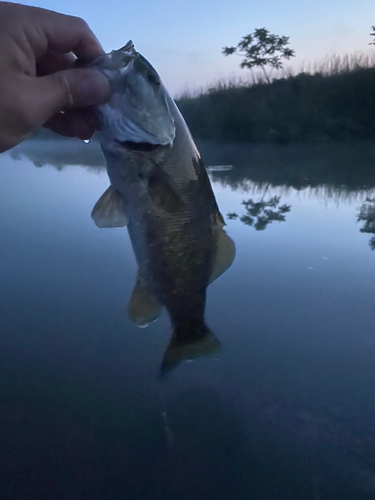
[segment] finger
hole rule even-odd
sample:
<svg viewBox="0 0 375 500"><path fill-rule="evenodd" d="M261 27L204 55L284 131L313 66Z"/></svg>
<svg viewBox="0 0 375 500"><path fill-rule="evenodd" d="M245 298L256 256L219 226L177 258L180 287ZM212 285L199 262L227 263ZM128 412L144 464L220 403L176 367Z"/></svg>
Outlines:
<svg viewBox="0 0 375 500"><path fill-rule="evenodd" d="M85 108L83 109L71 110L65 113L59 113L54 116L44 124L44 127L49 129L61 135L69 137L77 137L83 140L91 138L97 129L99 124L98 119L92 108Z"/></svg>
<svg viewBox="0 0 375 500"><path fill-rule="evenodd" d="M41 125L57 113L65 109L76 108L101 104L107 101L110 95L110 84L106 77L96 70L76 68L57 72L46 76L32 78L29 87L30 96L29 103L29 113L34 114Z"/></svg>
<svg viewBox="0 0 375 500"><path fill-rule="evenodd" d="M77 57L85 59L92 59L104 53L100 43L85 21L78 17L70 16L43 9L32 7L28 7L33 20L42 32L48 45L41 48L40 41L33 37L36 44L33 48L37 50L36 57L38 57L48 48L60 53L66 53L73 52Z"/></svg>
<svg viewBox="0 0 375 500"><path fill-rule="evenodd" d="M42 76L59 71L71 68L73 67L76 60L76 58L72 53L64 54L59 53L54 51L48 51L38 60L36 64L37 76Z"/></svg>

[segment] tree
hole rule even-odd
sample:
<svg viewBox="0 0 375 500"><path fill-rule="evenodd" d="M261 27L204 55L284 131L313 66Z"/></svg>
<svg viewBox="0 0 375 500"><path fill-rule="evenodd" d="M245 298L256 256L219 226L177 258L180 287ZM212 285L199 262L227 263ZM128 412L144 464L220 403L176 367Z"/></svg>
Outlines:
<svg viewBox="0 0 375 500"><path fill-rule="evenodd" d="M239 55L244 58L240 65L241 68L252 68L256 66L261 67L268 83L271 83L270 79L265 67L270 65L271 69L278 69L282 68L282 59L289 59L295 55L295 51L287 47L289 43L289 37L274 35L264 28L254 29L254 33L244 36L236 46L222 48L222 53L226 56L233 54Z"/></svg>
<svg viewBox="0 0 375 500"><path fill-rule="evenodd" d="M370 36L374 37L374 40L368 44L373 45L375 45L375 25L373 25L372 28L373 31L370 34Z"/></svg>

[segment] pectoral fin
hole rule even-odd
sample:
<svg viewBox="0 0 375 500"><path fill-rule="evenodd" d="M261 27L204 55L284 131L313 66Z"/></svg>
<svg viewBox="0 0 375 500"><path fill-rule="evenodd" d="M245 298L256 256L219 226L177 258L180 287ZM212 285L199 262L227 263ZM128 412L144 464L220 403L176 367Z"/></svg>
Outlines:
<svg viewBox="0 0 375 500"><path fill-rule="evenodd" d="M142 327L147 327L148 325L159 317L162 311L162 307L158 300L148 291L142 279L138 274L137 280L129 303L128 312L130 318L136 326Z"/></svg>
<svg viewBox="0 0 375 500"><path fill-rule="evenodd" d="M209 283L210 283L216 279L228 268L229 268L233 261L235 256L235 245L233 241L226 233L223 229L219 228L217 230L217 239L216 254L214 263Z"/></svg>
<svg viewBox="0 0 375 500"><path fill-rule="evenodd" d="M128 221L124 211L125 209L124 203L119 192L110 186L99 199L92 210L91 217L94 221L97 227L102 228L110 228L126 226Z"/></svg>

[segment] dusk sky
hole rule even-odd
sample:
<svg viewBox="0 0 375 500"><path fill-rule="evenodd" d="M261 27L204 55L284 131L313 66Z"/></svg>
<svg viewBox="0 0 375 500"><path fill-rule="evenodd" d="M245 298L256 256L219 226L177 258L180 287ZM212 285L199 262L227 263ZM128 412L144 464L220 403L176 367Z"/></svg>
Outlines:
<svg viewBox="0 0 375 500"><path fill-rule="evenodd" d="M265 27L273 33L290 37L290 47L296 51L296 58L285 63L286 67L290 66L296 71L304 64L314 64L333 54L346 54L356 52L375 52L375 47L369 47L371 26L375 23L375 0L317 0L313 1L291 0L265 0L258 2L247 0L226 1L222 0L192 0L188 2L137 0L132 2L109 0L38 0L24 3L83 17L91 27L107 51L123 46L129 39L133 40L137 49L156 67L170 93L175 96L187 89L205 88L219 79L237 76L246 77L249 70L241 70L238 65L241 59L235 55L225 57L220 53L223 46L236 44L240 38L258 28Z"/></svg>

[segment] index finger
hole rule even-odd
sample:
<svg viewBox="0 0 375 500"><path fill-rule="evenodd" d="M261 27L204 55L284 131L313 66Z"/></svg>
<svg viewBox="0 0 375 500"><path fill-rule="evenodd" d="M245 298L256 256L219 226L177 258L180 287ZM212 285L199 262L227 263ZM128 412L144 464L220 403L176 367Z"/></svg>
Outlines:
<svg viewBox="0 0 375 500"><path fill-rule="evenodd" d="M98 40L85 21L78 17L66 15L43 9L33 7L29 7L31 15L35 24L38 28L39 40L35 39L35 30L32 34L34 39L35 47L34 47L36 58L40 57L48 49L61 53L66 53L73 52L78 58L85 59L92 59L103 54L104 50Z"/></svg>

